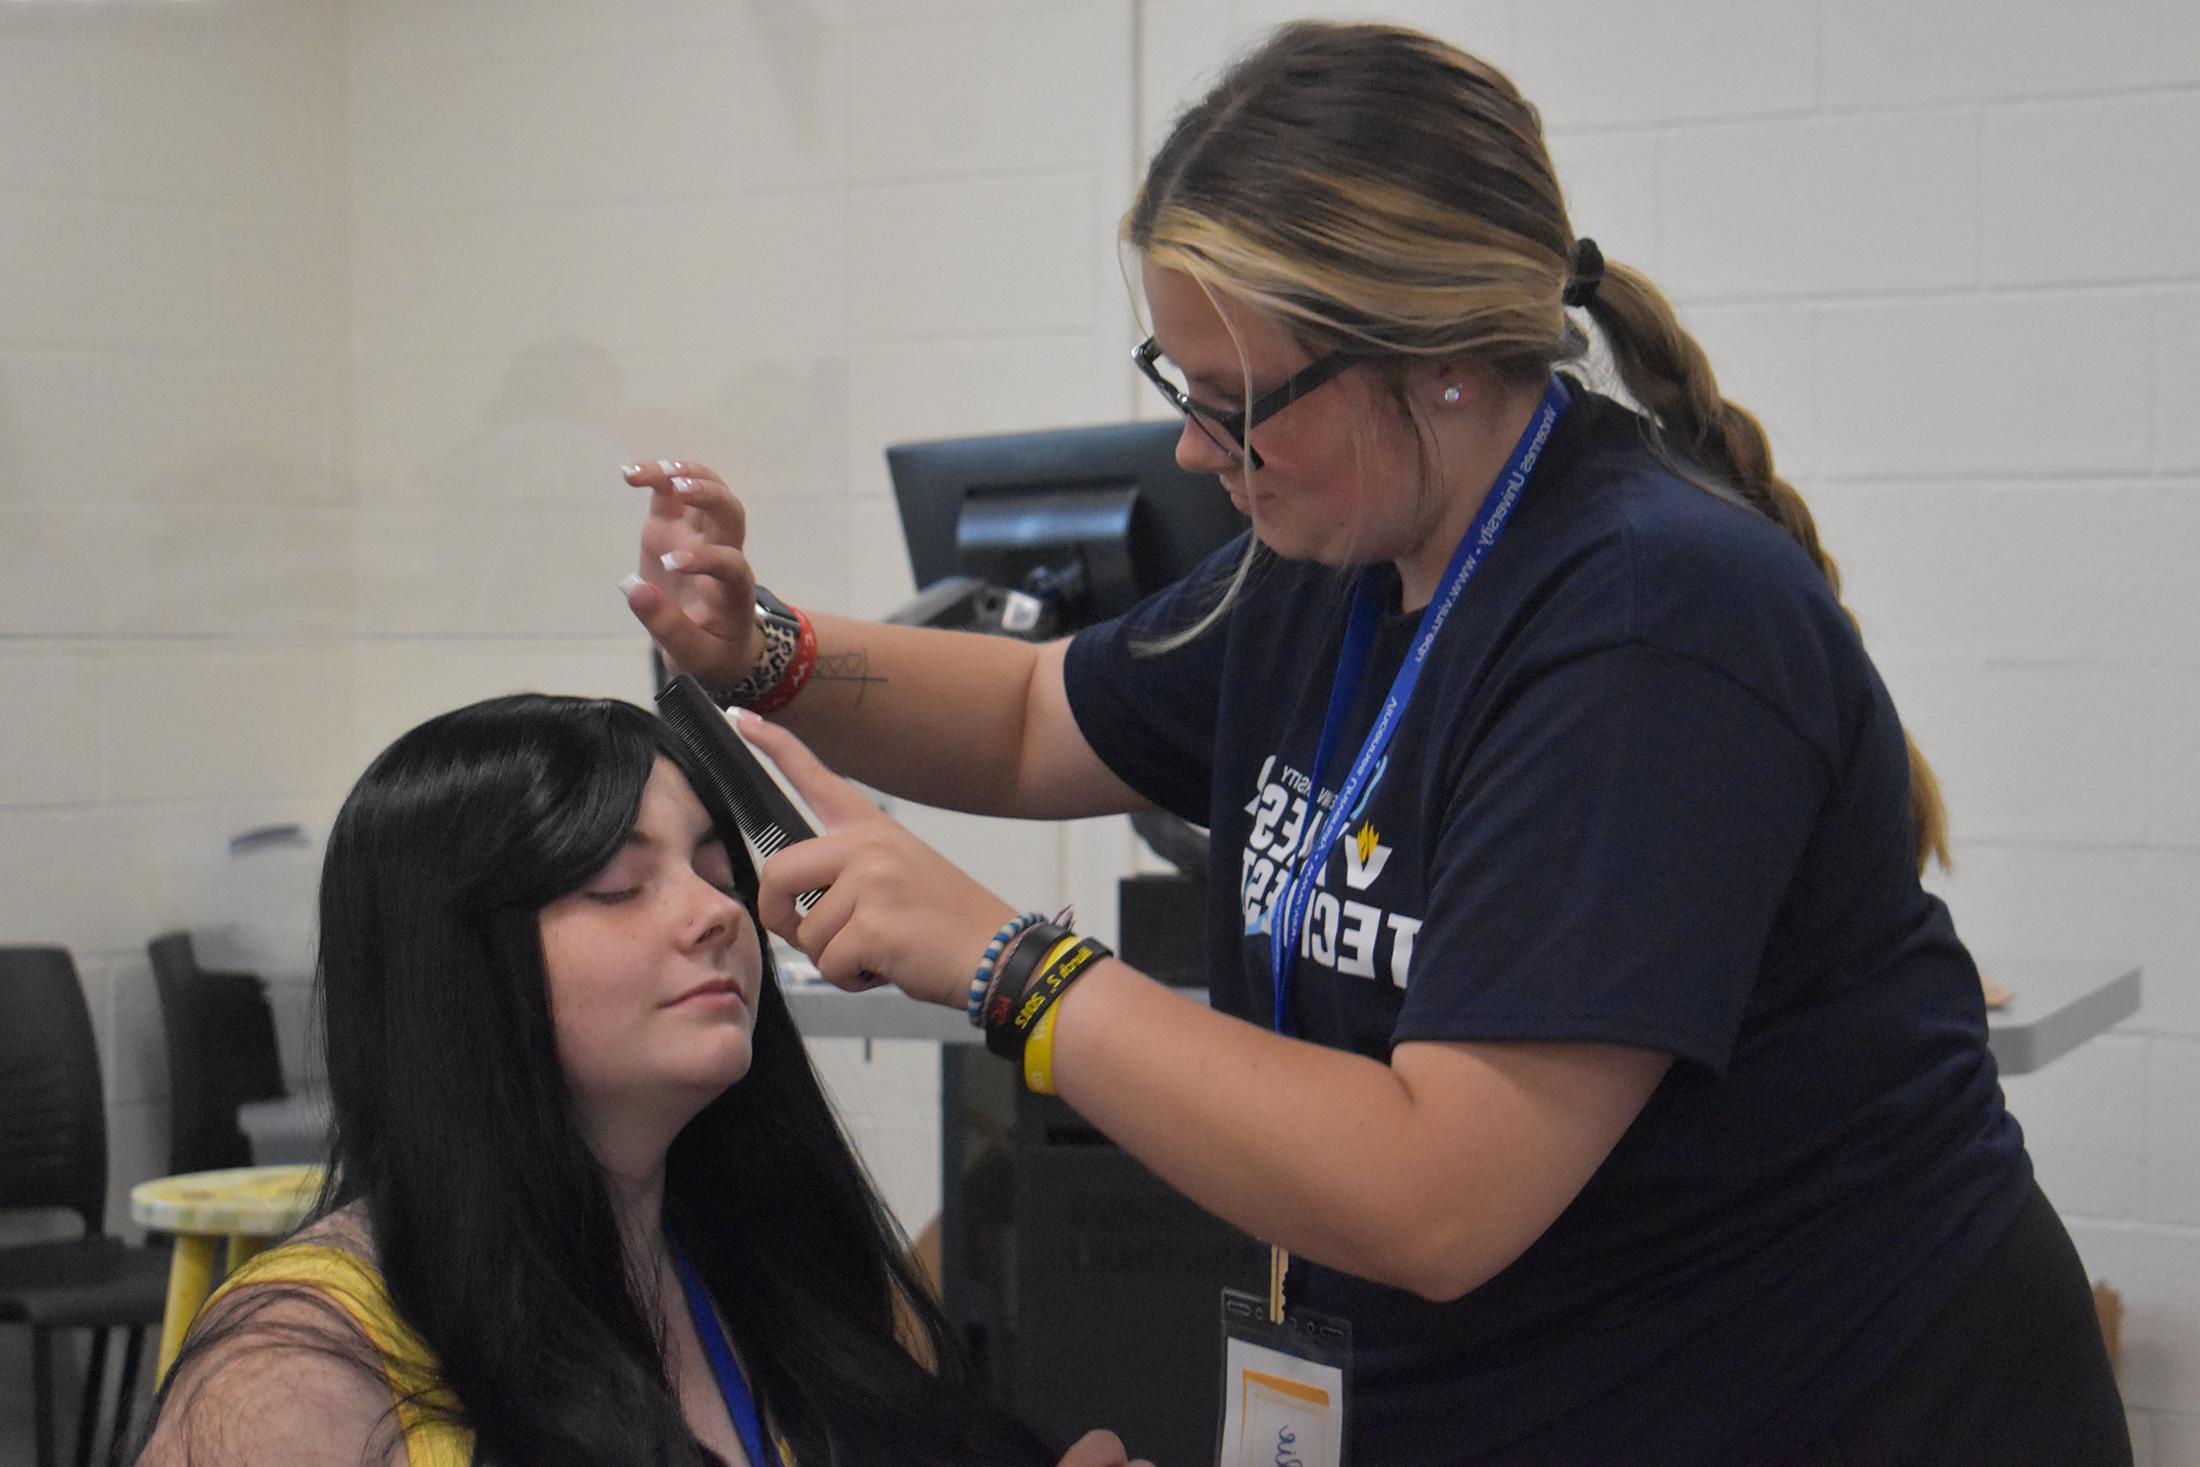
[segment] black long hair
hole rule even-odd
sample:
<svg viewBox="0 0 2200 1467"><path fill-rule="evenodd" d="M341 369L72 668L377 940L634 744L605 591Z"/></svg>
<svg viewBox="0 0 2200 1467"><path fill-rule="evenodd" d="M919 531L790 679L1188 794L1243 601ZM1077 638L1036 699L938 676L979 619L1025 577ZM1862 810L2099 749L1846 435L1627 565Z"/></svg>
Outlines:
<svg viewBox="0 0 2200 1467"><path fill-rule="evenodd" d="M372 763L344 804L331 833L321 885L319 979L334 1120L328 1186L316 1215L361 1201L392 1302L432 1351L455 1405L441 1415L475 1433L477 1462L504 1464L704 1463L708 1460L686 1425L662 1364L660 1330L630 1277L605 1179L580 1130L555 1049L537 914L609 862L633 827L654 759L681 766L724 838L753 917L756 880L735 826L658 718L626 702L516 694L445 713L404 735ZM776 981L767 948L749 1072L690 1120L667 1155L665 1214L721 1311L760 1401L801 1464L1053 1462L1043 1442L963 1384L945 1318L908 1260L901 1234L863 1175L824 1095ZM193 1355L250 1325L244 1310L188 1344L162 1400ZM314 1347L359 1359L341 1340Z"/></svg>

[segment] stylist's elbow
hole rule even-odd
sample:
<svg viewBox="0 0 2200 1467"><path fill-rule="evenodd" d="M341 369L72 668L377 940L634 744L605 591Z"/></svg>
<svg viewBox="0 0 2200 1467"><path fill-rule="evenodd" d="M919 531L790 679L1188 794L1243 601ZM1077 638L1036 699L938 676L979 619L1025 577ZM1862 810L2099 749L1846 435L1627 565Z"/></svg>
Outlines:
<svg viewBox="0 0 2200 1467"><path fill-rule="evenodd" d="M1412 1100L1411 1151L1419 1163L1404 1169L1405 1183L1392 1282L1435 1304L1454 1302L1510 1267L1557 1221L1606 1160L1664 1077L1672 1060L1665 1054L1628 1047L1578 1043L1416 1043L1402 1044L1392 1055L1392 1070Z"/></svg>
<svg viewBox="0 0 2200 1467"><path fill-rule="evenodd" d="M1517 1247L1507 1247L1476 1229L1462 1227L1458 1216L1438 1218L1423 1224L1399 1256L1398 1277L1386 1280L1436 1305L1455 1302L1504 1270L1533 1242L1533 1236L1521 1239Z"/></svg>
<svg viewBox="0 0 2200 1467"><path fill-rule="evenodd" d="M1357 1237L1331 1261L1347 1272L1440 1305L1454 1302L1500 1273L1531 1246L1549 1220L1523 1217L1495 1196L1502 1189L1474 1176L1471 1167L1433 1165L1426 1162L1392 1166L1389 1186L1359 1187Z"/></svg>

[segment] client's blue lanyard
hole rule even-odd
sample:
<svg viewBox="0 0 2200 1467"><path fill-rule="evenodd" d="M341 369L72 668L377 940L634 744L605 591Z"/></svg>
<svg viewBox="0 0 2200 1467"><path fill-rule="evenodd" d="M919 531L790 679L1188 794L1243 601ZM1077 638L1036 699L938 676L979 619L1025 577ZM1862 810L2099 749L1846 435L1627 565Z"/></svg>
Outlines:
<svg viewBox="0 0 2200 1467"><path fill-rule="evenodd" d="M739 1367L701 1279L679 1246L668 1237L672 1259L685 1291L687 1304L730 1416L752 1467L780 1467L780 1460L764 1432L754 1396Z"/></svg>
<svg viewBox="0 0 2200 1467"><path fill-rule="evenodd" d="M1416 636L1381 709L1334 800L1295 868L1287 866L1287 878L1275 901L1268 926L1272 966L1275 1030L1290 1033L1291 978L1307 918L1327 855L1347 825L1381 760L1410 700L1434 642L1466 586L1501 533L1570 395L1554 374L1534 414L1454 552L1435 595L1425 609ZM1310 800L1315 800L1365 672L1384 593L1372 569L1359 578L1313 768Z"/></svg>

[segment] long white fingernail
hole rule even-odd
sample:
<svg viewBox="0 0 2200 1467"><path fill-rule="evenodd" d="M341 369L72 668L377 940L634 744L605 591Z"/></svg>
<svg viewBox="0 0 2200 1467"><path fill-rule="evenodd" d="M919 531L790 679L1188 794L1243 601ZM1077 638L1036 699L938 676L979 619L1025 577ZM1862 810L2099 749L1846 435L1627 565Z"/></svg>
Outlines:
<svg viewBox="0 0 2200 1467"><path fill-rule="evenodd" d="M691 498L698 492L699 488L697 481L687 477L675 477L670 480L671 487L678 497Z"/></svg>
<svg viewBox="0 0 2200 1467"><path fill-rule="evenodd" d="M644 583L643 578L638 574L629 574L618 583L622 596L628 595L636 588Z"/></svg>
<svg viewBox="0 0 2200 1467"><path fill-rule="evenodd" d="M678 473L679 466L674 461L658 460L656 465L668 476Z"/></svg>
<svg viewBox="0 0 2200 1467"><path fill-rule="evenodd" d="M684 571L692 564L694 556L689 552L678 550L664 553L660 558L661 565L668 570Z"/></svg>

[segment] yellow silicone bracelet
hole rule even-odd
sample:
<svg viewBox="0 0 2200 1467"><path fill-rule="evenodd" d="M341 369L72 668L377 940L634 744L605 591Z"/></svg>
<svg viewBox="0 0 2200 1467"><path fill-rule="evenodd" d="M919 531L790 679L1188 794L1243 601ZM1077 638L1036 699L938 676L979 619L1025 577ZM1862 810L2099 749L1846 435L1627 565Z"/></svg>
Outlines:
<svg viewBox="0 0 2200 1467"><path fill-rule="evenodd" d="M1028 1090L1044 1095L1056 1095L1052 1074L1052 1042L1058 1006L1051 1006L1040 1018L1026 1044L1023 1057L1024 1076Z"/></svg>

